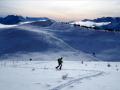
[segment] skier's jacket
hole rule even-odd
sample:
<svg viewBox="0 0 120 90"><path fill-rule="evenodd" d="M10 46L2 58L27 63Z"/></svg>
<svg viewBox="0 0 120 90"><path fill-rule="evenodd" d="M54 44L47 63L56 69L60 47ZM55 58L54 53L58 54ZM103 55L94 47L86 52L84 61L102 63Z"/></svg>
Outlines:
<svg viewBox="0 0 120 90"><path fill-rule="evenodd" d="M62 64L63 63L62 58L59 58L58 61L59 64Z"/></svg>

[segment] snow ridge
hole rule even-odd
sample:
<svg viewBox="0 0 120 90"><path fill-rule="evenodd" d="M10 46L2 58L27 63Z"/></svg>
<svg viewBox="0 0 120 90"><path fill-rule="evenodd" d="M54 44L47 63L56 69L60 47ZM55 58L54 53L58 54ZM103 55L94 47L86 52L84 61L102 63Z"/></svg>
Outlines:
<svg viewBox="0 0 120 90"><path fill-rule="evenodd" d="M103 74L103 72L101 71L97 72L99 71L96 72L95 70L93 74L93 71L92 73L88 73L81 76L83 77L79 77L75 79L69 81L65 83L59 85L49 90L60 90L65 87L77 82L84 79L88 78L95 77L99 76Z"/></svg>

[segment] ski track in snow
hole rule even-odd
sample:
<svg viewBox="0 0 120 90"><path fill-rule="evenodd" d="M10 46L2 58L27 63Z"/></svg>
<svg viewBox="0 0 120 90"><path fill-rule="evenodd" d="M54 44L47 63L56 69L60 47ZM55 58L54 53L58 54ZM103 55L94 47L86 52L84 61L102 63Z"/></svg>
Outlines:
<svg viewBox="0 0 120 90"><path fill-rule="evenodd" d="M57 42L54 44L58 44L58 46L65 48L69 48L70 51L75 52L78 54L84 54L85 56L90 58L92 56L90 55L86 54L74 48L67 43L63 40L59 38L55 35L53 34L55 33L50 32L51 29L42 28L38 28L30 27L20 26L22 27L16 27L19 28L30 31L39 33L47 35L45 36L48 37L47 39L49 39L49 37L50 37L56 40ZM99 59L95 57L94 56L94 60L98 60ZM53 43L52 41L48 40L50 43ZM43 30L40 29L45 29ZM92 57L92 58L93 58L93 57Z"/></svg>
<svg viewBox="0 0 120 90"><path fill-rule="evenodd" d="M55 68L51 68L47 67L42 68L38 67L40 68L36 67L33 67L29 66L31 67L19 66L11 66L9 67L22 68L29 68L27 69L31 68L32 69L33 68L38 69L51 70L55 70ZM102 72L100 73L105 73L103 71L93 70L80 69L61 69L66 71L73 70L77 71L75 70L79 71L77 70L82 71L87 71L99 73Z"/></svg>
<svg viewBox="0 0 120 90"><path fill-rule="evenodd" d="M55 39L56 40L57 40L61 43L66 47L67 47L71 50L76 52L80 52L69 45L61 39L57 37L52 33L47 30L51 30L49 29L40 30L40 27L39 29L30 27L19 27L25 30L27 30L40 33L46 34L46 36L49 36ZM43 29L43 28L42 27L42 29ZM63 46L62 45L62 47L63 47Z"/></svg>
<svg viewBox="0 0 120 90"><path fill-rule="evenodd" d="M89 73L82 75L83 76L69 81L65 83L59 85L49 90L61 90L61 89L70 85L84 79L95 77L99 76L103 74L103 72L101 71L97 72L99 71L96 72L96 71L93 73ZM80 74L80 76L81 76L81 75Z"/></svg>
<svg viewBox="0 0 120 90"><path fill-rule="evenodd" d="M64 83L60 84L55 87L54 87L49 90L60 90L66 87L79 81L85 79L94 77L102 75L104 73L102 71L90 70L86 70L92 72L90 73L86 73L88 74L81 75L76 78L74 77L75 78L71 80ZM55 39L56 40L60 41L60 44L61 42L64 46L69 48L73 51L74 51L78 52L79 51L73 48L61 39L57 37L51 33L47 31L42 31L35 29L34 30L29 27L23 29L27 30L32 31L40 33L46 34L47 37L47 35ZM16 67L19 68L33 68L35 67ZM53 70L53 68L48 68L45 70ZM46 69L44 68L35 68L37 69ZM63 69L66 70L73 70L71 69Z"/></svg>
<svg viewBox="0 0 120 90"><path fill-rule="evenodd" d="M77 70L84 71L88 71L90 72L85 74L79 75L78 74L78 78L72 77L75 78L71 80L56 86L57 87L54 87L51 89L48 90L60 90L68 86L70 86L70 85L75 83L81 80L90 78L99 76L103 74L104 72L103 71L93 70L77 69L61 69L64 70ZM42 68L30 67L16 66L16 68L32 68L39 69L50 70L54 70L54 68Z"/></svg>

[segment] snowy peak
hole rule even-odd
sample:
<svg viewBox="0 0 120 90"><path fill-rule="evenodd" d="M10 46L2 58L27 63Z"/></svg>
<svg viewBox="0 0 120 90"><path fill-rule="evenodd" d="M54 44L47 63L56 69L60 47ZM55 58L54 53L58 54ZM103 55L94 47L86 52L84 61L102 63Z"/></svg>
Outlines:
<svg viewBox="0 0 120 90"><path fill-rule="evenodd" d="M26 17L15 15L9 15L5 17L4 18L0 17L0 23L6 25L13 25L18 24L22 22L30 22L33 21L31 22L35 21L33 22L38 21L42 21L40 22L44 21L42 22L49 21L54 22L54 20L44 17Z"/></svg>
<svg viewBox="0 0 120 90"><path fill-rule="evenodd" d="M98 18L91 21L98 22L112 22L110 23L116 22L120 22L120 17L101 17L103 18Z"/></svg>
<svg viewBox="0 0 120 90"><path fill-rule="evenodd" d="M85 19L81 21L87 21L100 22L120 22L120 17L100 17L102 18L98 18L91 20L93 19Z"/></svg>
<svg viewBox="0 0 120 90"><path fill-rule="evenodd" d="M112 22L99 22L87 21L77 21L70 24L77 24L77 25L90 27L101 26L110 24Z"/></svg>
<svg viewBox="0 0 120 90"><path fill-rule="evenodd" d="M86 19L85 19L81 21L76 21L72 22L72 24L76 24L77 25L89 27L97 30L101 30L114 31L120 31L120 17L101 17L103 18L92 19L94 20Z"/></svg>
<svg viewBox="0 0 120 90"><path fill-rule="evenodd" d="M10 25L16 24L21 23L19 22L26 20L21 16L13 15L9 15L3 18L0 18L0 22L1 24Z"/></svg>

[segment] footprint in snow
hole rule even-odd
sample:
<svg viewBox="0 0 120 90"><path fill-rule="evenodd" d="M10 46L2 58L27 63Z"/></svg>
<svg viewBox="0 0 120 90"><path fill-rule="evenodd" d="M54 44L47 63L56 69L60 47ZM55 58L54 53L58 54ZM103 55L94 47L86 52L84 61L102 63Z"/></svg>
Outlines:
<svg viewBox="0 0 120 90"><path fill-rule="evenodd" d="M33 83L36 84L42 84L40 83Z"/></svg>
<svg viewBox="0 0 120 90"><path fill-rule="evenodd" d="M46 84L46 87L50 87L51 85L50 84Z"/></svg>

